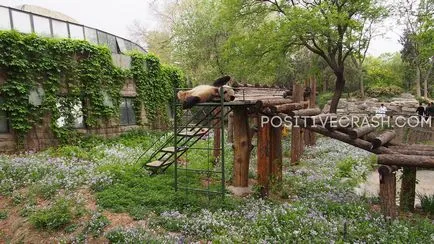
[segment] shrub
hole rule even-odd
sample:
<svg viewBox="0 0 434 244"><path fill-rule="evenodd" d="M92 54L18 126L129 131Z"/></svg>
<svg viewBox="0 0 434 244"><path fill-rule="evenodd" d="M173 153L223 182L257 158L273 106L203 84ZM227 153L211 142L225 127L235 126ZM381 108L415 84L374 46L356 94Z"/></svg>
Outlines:
<svg viewBox="0 0 434 244"><path fill-rule="evenodd" d="M320 108L322 108L326 105L328 101L332 99L333 95L333 93L329 92L321 94L318 97L318 104Z"/></svg>
<svg viewBox="0 0 434 244"><path fill-rule="evenodd" d="M389 86L374 86L367 88L366 92L369 97L383 97L387 98L397 96L404 92L402 88L395 85L391 85Z"/></svg>
<svg viewBox="0 0 434 244"><path fill-rule="evenodd" d="M57 230L63 227L71 222L74 216L72 209L72 205L70 201L64 199L60 199L49 207L45 209L36 210L30 217L30 221L36 228L40 229L53 230Z"/></svg>
<svg viewBox="0 0 434 244"><path fill-rule="evenodd" d="M7 211L0 211L0 220L2 220L7 219L8 215Z"/></svg>
<svg viewBox="0 0 434 244"><path fill-rule="evenodd" d="M431 213L429 214L434 214L434 194L432 195L420 195L419 197L421 201L421 206L424 212Z"/></svg>
<svg viewBox="0 0 434 244"><path fill-rule="evenodd" d="M86 233L88 233L92 234L93 237L97 237L103 232L104 228L110 224L110 222L107 218L107 217L103 215L99 212L94 212L91 217L91 218L86 227Z"/></svg>

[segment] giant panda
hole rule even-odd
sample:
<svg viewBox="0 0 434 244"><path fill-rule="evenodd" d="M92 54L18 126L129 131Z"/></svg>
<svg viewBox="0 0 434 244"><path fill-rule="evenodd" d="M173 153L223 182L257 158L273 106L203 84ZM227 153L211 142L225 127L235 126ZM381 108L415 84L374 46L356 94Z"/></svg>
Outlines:
<svg viewBox="0 0 434 244"><path fill-rule="evenodd" d="M178 99L183 105L183 109L189 109L198 103L208 102L221 97L220 92L221 87L223 87L223 93L224 101L228 102L235 100L235 93L231 86L225 85L231 80L231 76L224 76L214 81L213 85L199 85L190 90L184 91L179 91L177 94Z"/></svg>

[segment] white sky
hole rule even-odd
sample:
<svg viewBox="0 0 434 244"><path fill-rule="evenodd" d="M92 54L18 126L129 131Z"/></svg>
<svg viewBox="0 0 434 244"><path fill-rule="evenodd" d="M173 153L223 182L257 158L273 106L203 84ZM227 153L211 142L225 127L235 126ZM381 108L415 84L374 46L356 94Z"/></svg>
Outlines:
<svg viewBox="0 0 434 244"><path fill-rule="evenodd" d="M133 25L134 21L138 21L150 29L158 29L158 21L155 14L155 10L152 6L160 5L169 0L0 0L0 5L15 7L16 5L28 4L40 6L49 9L61 12L75 19L82 24L88 26L100 29L119 36L129 38L129 32L128 27ZM398 41L401 33L401 28L391 27L384 36L375 37L372 42L368 53L372 55L379 55L382 53L399 51L402 48Z"/></svg>

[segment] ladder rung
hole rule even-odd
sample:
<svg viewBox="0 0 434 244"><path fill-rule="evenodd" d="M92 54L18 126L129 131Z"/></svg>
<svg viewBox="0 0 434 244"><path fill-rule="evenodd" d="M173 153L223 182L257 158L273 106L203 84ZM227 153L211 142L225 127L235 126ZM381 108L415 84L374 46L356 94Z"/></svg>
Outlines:
<svg viewBox="0 0 434 244"><path fill-rule="evenodd" d="M174 153L175 152L175 148L173 146L171 147L167 147L162 149L161 151L164 152ZM184 151L188 149L187 147L178 147L177 152L179 152Z"/></svg>
<svg viewBox="0 0 434 244"><path fill-rule="evenodd" d="M202 136L206 134L207 134L208 131L206 130L202 131L194 130L192 131L184 130L178 133L179 136L191 137L196 136Z"/></svg>
<svg viewBox="0 0 434 244"><path fill-rule="evenodd" d="M145 165L145 166L150 167L156 167L156 168L160 167L164 165L170 164L172 163L171 161L167 161L167 162L156 160L158 161L153 161Z"/></svg>

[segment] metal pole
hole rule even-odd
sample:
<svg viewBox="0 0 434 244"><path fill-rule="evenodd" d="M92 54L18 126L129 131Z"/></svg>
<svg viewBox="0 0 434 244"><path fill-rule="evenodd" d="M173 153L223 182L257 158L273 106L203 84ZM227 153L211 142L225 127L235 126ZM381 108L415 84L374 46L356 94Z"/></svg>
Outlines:
<svg viewBox="0 0 434 244"><path fill-rule="evenodd" d="M178 191L178 186L177 177L178 177L177 173L178 168L177 153L177 115L178 117L177 110L177 95L176 97L177 92L177 88L175 86L174 89L174 93L173 98L174 98L173 102L174 116L174 130L173 128L174 134L174 151L175 169L174 173L175 177L175 191Z"/></svg>
<svg viewBox="0 0 434 244"><path fill-rule="evenodd" d="M225 116L224 109L224 90L222 86L221 88L221 120L220 124L221 128L221 151L220 156L221 154L222 174L222 178L221 182L222 186L222 198L224 198L225 194L225 167L224 160L225 162L224 145L224 140L225 142L224 135L224 120Z"/></svg>

